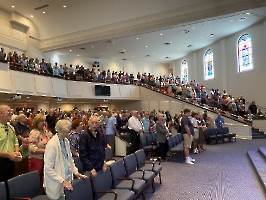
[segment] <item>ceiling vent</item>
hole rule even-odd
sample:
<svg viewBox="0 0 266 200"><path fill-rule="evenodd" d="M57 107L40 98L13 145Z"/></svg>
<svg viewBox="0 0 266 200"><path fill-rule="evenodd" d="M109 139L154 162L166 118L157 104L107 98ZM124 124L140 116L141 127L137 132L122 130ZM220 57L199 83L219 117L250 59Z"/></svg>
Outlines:
<svg viewBox="0 0 266 200"><path fill-rule="evenodd" d="M48 4L41 6L33 9L38 10L45 8L49 6Z"/></svg>
<svg viewBox="0 0 266 200"><path fill-rule="evenodd" d="M241 22L245 22L244 21L248 20L248 17L242 17L237 21Z"/></svg>

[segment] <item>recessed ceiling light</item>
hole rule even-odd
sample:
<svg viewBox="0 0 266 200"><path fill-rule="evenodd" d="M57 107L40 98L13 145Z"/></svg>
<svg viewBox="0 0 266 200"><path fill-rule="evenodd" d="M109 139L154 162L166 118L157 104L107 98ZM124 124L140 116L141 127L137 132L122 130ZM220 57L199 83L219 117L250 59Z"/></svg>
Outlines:
<svg viewBox="0 0 266 200"><path fill-rule="evenodd" d="M102 52L101 54L103 54Z"/></svg>
<svg viewBox="0 0 266 200"><path fill-rule="evenodd" d="M246 14L249 15L251 14L247 12Z"/></svg>
<svg viewBox="0 0 266 200"><path fill-rule="evenodd" d="M77 56L79 56L78 54Z"/></svg>
<svg viewBox="0 0 266 200"><path fill-rule="evenodd" d="M156 53L154 52L153 52L154 54Z"/></svg>
<svg viewBox="0 0 266 200"><path fill-rule="evenodd" d="M42 13L45 14L45 12Z"/></svg>
<svg viewBox="0 0 266 200"><path fill-rule="evenodd" d="M15 6L10 6L13 8L15 8Z"/></svg>
<svg viewBox="0 0 266 200"><path fill-rule="evenodd" d="M189 30L184 30L180 33L185 34L189 33Z"/></svg>
<svg viewBox="0 0 266 200"><path fill-rule="evenodd" d="M147 45L146 48L148 47Z"/></svg>
<svg viewBox="0 0 266 200"><path fill-rule="evenodd" d="M66 8L66 5L63 5L64 8Z"/></svg>
<svg viewBox="0 0 266 200"><path fill-rule="evenodd" d="M178 51L180 50L179 48Z"/></svg>
<svg viewBox="0 0 266 200"><path fill-rule="evenodd" d="M115 59L116 59L116 58L115 57Z"/></svg>
<svg viewBox="0 0 266 200"><path fill-rule="evenodd" d="M230 20L230 22L233 22L235 20Z"/></svg>
<svg viewBox="0 0 266 200"><path fill-rule="evenodd" d="M94 46L91 47L94 48Z"/></svg>
<svg viewBox="0 0 266 200"><path fill-rule="evenodd" d="M133 57L134 57L134 56L133 55Z"/></svg>
<svg viewBox="0 0 266 200"><path fill-rule="evenodd" d="M68 50L71 52L73 50Z"/></svg>
<svg viewBox="0 0 266 200"><path fill-rule="evenodd" d="M203 37L204 36L201 36L201 40Z"/></svg>
<svg viewBox="0 0 266 200"><path fill-rule="evenodd" d="M33 15L30 16L33 18Z"/></svg>
<svg viewBox="0 0 266 200"><path fill-rule="evenodd" d="M29 98L31 97L26 97Z"/></svg>
<svg viewBox="0 0 266 200"><path fill-rule="evenodd" d="M164 34L159 34L162 36Z"/></svg>
<svg viewBox="0 0 266 200"><path fill-rule="evenodd" d="M162 59L162 58L161 57L161 59Z"/></svg>
<svg viewBox="0 0 266 200"><path fill-rule="evenodd" d="M197 27L192 27L192 29L195 29Z"/></svg>
<svg viewBox="0 0 266 200"><path fill-rule="evenodd" d="M140 38L135 38L138 40Z"/></svg>
<svg viewBox="0 0 266 200"><path fill-rule="evenodd" d="M208 36L211 37L215 36L213 33Z"/></svg>
<svg viewBox="0 0 266 200"><path fill-rule="evenodd" d="M123 52L125 52L125 49L123 49Z"/></svg>

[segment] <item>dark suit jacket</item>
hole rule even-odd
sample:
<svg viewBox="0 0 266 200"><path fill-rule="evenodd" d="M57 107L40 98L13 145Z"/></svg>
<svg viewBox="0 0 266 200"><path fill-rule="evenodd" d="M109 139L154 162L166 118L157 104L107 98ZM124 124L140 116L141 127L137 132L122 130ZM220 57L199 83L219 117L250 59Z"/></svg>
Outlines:
<svg viewBox="0 0 266 200"><path fill-rule="evenodd" d="M163 122L159 120L156 122L156 127L157 139L156 137L157 142L162 143L166 143L166 136L167 130Z"/></svg>

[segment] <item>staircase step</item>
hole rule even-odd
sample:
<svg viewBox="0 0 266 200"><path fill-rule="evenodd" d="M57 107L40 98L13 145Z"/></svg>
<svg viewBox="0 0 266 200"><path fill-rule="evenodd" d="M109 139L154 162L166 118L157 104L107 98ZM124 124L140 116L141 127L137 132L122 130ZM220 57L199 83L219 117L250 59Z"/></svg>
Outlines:
<svg viewBox="0 0 266 200"><path fill-rule="evenodd" d="M255 131L253 132L258 132L260 130L257 128L252 128L252 132Z"/></svg>
<svg viewBox="0 0 266 200"><path fill-rule="evenodd" d="M266 146L262 146L258 148L258 151L260 154L265 160L266 162Z"/></svg>
<svg viewBox="0 0 266 200"><path fill-rule="evenodd" d="M255 132L257 133L252 133L252 135L264 135L264 132Z"/></svg>
<svg viewBox="0 0 266 200"><path fill-rule="evenodd" d="M253 135L252 133L252 139L266 139L266 135Z"/></svg>
<svg viewBox="0 0 266 200"><path fill-rule="evenodd" d="M266 165L265 161L259 153L255 151L248 151L247 154L253 166L255 171L257 174L258 178L261 183L264 190L266 193Z"/></svg>
<svg viewBox="0 0 266 200"><path fill-rule="evenodd" d="M252 133L252 139L266 139L266 135L253 135Z"/></svg>
<svg viewBox="0 0 266 200"><path fill-rule="evenodd" d="M252 133L257 133L261 131L258 129L254 129L256 130L252 129Z"/></svg>

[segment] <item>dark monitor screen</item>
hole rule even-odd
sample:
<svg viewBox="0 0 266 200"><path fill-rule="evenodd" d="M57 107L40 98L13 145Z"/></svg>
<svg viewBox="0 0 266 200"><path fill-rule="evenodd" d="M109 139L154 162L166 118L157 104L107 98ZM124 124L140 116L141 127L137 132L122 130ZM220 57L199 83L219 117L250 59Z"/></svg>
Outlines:
<svg viewBox="0 0 266 200"><path fill-rule="evenodd" d="M110 96L110 86L100 85L95 85L95 96Z"/></svg>

